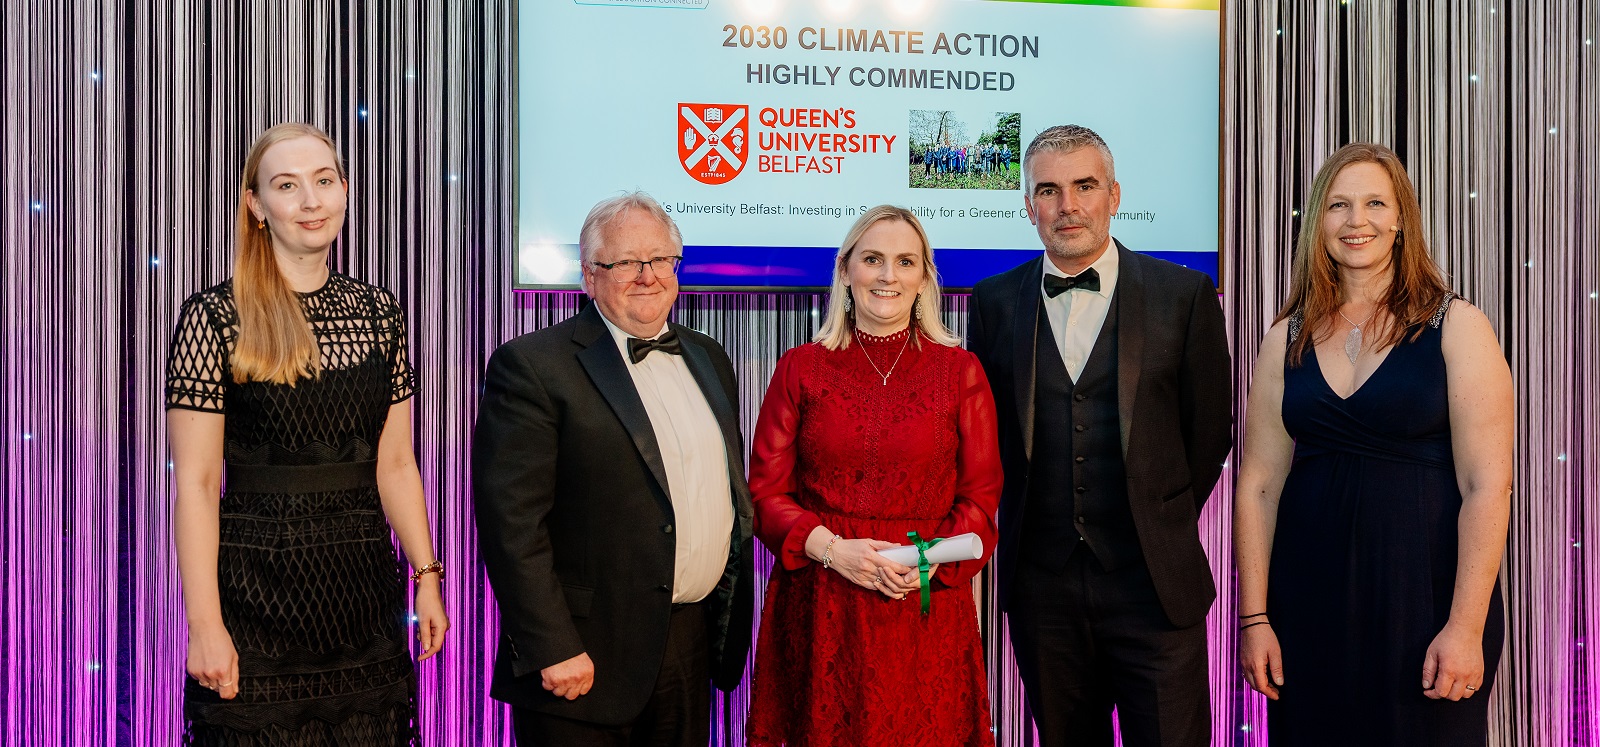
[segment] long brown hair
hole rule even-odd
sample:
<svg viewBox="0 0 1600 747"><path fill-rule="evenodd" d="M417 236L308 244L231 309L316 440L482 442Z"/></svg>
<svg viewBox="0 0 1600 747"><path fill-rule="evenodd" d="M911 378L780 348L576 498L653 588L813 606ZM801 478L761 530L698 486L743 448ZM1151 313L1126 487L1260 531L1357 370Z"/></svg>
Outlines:
<svg viewBox="0 0 1600 747"><path fill-rule="evenodd" d="M249 195L257 189L261 161L270 147L285 141L308 136L326 144L333 156L339 178L345 181L345 171L333 140L318 128L304 123L283 123L268 129L257 138L249 152L242 174L237 214L237 239L232 292L238 315L239 332L231 357L233 381L238 384L253 380L293 385L301 378L314 378L320 374L320 354L316 340L304 314L298 295L291 289L278 266L267 227L258 228L258 221L249 206Z"/></svg>
<svg viewBox="0 0 1600 747"><path fill-rule="evenodd" d="M865 211L849 230L837 253L827 308L821 325L813 340L829 350L848 349L855 327L853 314L845 310L845 298L850 292L847 279L849 262L860 239L871 227L881 221L900 221L909 225L920 239L926 284L914 303L913 323L924 336L936 343L947 346L960 345L960 339L943 324L940 318L941 288L931 246L924 229L916 215L905 208L889 205L880 205Z"/></svg>
<svg viewBox="0 0 1600 747"><path fill-rule="evenodd" d="M1420 206L1413 186L1399 157L1386 146L1369 143L1350 143L1332 154L1318 171L1311 188L1293 260L1290 293L1274 324L1302 311L1302 334L1288 347L1287 360L1290 366L1299 366L1306 349L1333 334L1330 322L1346 299L1335 260L1324 245L1322 222L1331 183L1344 168L1357 163L1375 163L1384 169L1390 178L1400 211L1399 228L1390 256L1391 281L1378 305L1393 318L1375 339L1379 348L1397 344L1410 330L1414 340L1449 289L1440 270L1431 257L1425 239Z"/></svg>

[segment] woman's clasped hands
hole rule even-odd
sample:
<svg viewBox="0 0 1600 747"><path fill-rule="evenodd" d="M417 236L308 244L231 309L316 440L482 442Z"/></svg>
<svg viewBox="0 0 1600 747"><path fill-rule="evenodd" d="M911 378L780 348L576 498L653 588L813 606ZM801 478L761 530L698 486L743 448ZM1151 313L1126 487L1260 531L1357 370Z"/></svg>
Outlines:
<svg viewBox="0 0 1600 747"><path fill-rule="evenodd" d="M892 599L903 599L922 588L918 569L897 563L882 556L878 551L900 546L896 543L873 539L837 539L832 542L831 550L825 547L823 552L830 556L829 568L852 583L869 590L875 590ZM930 582L938 566L930 566L929 576Z"/></svg>

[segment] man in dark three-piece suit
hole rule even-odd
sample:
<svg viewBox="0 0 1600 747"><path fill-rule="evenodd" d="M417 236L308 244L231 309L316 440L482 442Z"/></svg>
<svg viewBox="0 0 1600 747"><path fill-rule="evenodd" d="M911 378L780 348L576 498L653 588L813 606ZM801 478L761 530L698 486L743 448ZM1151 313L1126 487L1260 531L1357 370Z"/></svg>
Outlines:
<svg viewBox="0 0 1600 747"><path fill-rule="evenodd" d="M1111 746L1113 707L1125 744L1134 747L1210 744L1205 620L1216 590L1198 534L1197 515L1218 480L1230 447L1232 397L1228 345L1215 286L1205 274L1132 252L1110 237L1110 221L1121 201L1111 153L1102 139L1089 129L1071 125L1047 129L1032 142L1023 157L1025 205L1046 249L1042 256L977 284L970 304L969 348L981 359L994 391L1005 474L997 552L998 587L1031 711L1044 746Z"/></svg>
<svg viewBox="0 0 1600 747"><path fill-rule="evenodd" d="M745 482L734 372L725 351L710 337L666 321L677 295L683 241L671 219L650 197L637 192L602 202L588 214L580 239L584 289L595 301L566 322L511 340L497 350L488 364L473 450L474 493L481 550L502 618L491 696L512 705L518 745L705 745L709 742L711 685L730 691L740 683L750 642L753 596L751 499Z"/></svg>

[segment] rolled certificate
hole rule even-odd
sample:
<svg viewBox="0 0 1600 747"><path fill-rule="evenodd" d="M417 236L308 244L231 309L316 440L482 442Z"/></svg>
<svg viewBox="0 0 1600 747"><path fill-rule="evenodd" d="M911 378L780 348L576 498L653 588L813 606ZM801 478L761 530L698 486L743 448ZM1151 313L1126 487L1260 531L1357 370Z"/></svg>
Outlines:
<svg viewBox="0 0 1600 747"><path fill-rule="evenodd" d="M927 550L926 556L930 564L957 562L981 558L983 553L983 542L975 533L966 533L938 541ZM915 545L906 545L878 551L881 556L900 564L914 568L918 566L918 553Z"/></svg>

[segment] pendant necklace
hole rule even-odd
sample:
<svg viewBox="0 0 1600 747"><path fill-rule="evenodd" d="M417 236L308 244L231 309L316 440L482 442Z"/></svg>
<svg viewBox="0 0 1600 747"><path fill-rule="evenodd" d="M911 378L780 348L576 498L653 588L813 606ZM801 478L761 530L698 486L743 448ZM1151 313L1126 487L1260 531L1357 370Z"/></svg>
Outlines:
<svg viewBox="0 0 1600 747"><path fill-rule="evenodd" d="M1351 363L1355 364L1357 358L1363 347L1363 335L1361 327L1372 320L1378 310L1375 308L1366 320L1358 324L1352 321L1340 311L1336 310L1339 316L1352 326L1352 330L1348 334L1344 343L1344 351Z"/></svg>
<svg viewBox="0 0 1600 747"><path fill-rule="evenodd" d="M875 372L880 376L883 386L887 386L888 379L892 375L908 345L912 334L908 334L899 353L896 357L894 362L890 367L887 373L878 368L875 363L865 349L865 346L861 339L861 334L858 329L853 331L862 352Z"/></svg>

